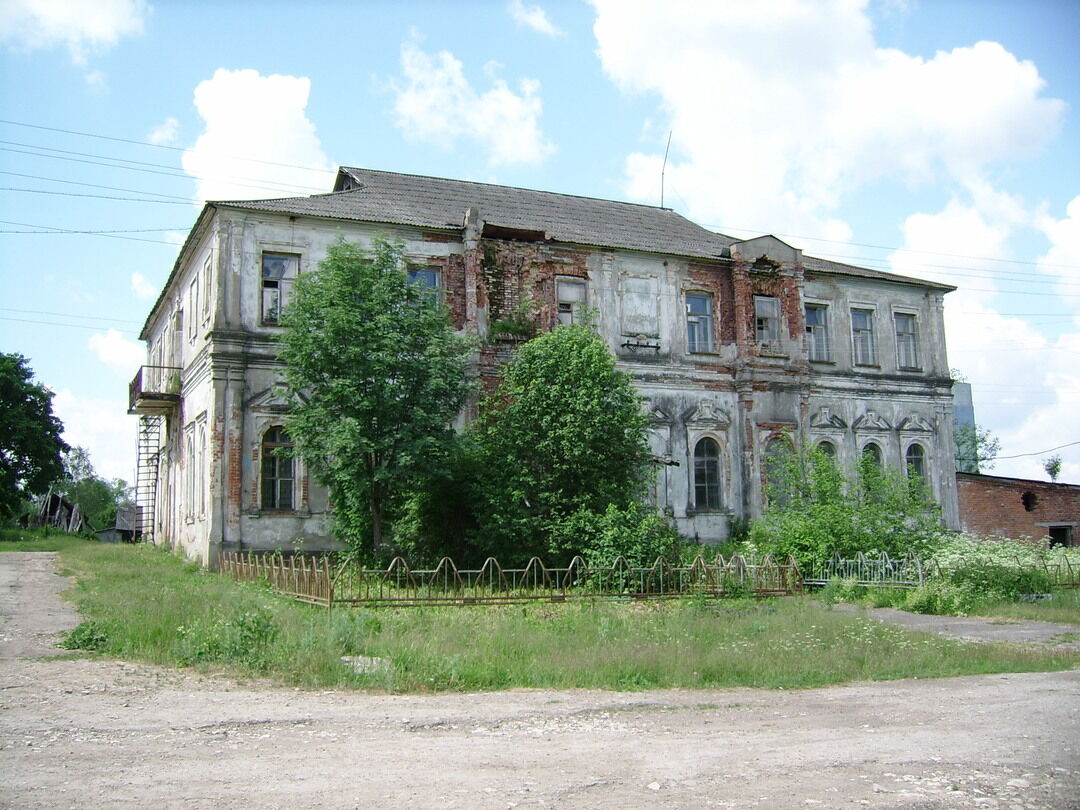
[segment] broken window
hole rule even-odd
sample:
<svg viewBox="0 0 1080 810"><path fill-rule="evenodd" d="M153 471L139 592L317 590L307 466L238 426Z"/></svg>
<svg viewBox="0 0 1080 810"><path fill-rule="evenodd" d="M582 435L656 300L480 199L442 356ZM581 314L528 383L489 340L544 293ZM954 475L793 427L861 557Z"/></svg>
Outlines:
<svg viewBox="0 0 1080 810"><path fill-rule="evenodd" d="M280 323L281 312L288 302L293 281L298 273L299 263L299 256L292 254L264 253L262 257L262 298L261 305L262 323L268 325L276 325Z"/></svg>
<svg viewBox="0 0 1080 810"><path fill-rule="evenodd" d="M919 444L915 443L908 447L906 454L906 466L909 477L915 477L924 482L926 481L926 460L924 448Z"/></svg>
<svg viewBox="0 0 1080 810"><path fill-rule="evenodd" d="M686 293L688 351L692 353L713 352L713 330L712 299L710 295L702 293Z"/></svg>
<svg viewBox="0 0 1080 810"><path fill-rule="evenodd" d="M557 305L558 319L560 324L568 325L581 322L587 302L587 294L585 280L573 278L561 278L556 281Z"/></svg>
<svg viewBox="0 0 1080 810"><path fill-rule="evenodd" d="M1058 526L1048 526L1047 529L1049 537L1049 546L1062 546L1067 547L1073 545L1074 526L1070 525L1060 525Z"/></svg>
<svg viewBox="0 0 1080 810"><path fill-rule="evenodd" d="M427 267L411 267L406 270L409 282L423 288L429 303L438 304L441 300L441 276L439 268Z"/></svg>
<svg viewBox="0 0 1080 810"><path fill-rule="evenodd" d="M264 435L261 450L262 477L261 509L265 510L278 511L293 510L294 476L293 458L280 454L292 448L293 444L284 428L276 426L270 428Z"/></svg>
<svg viewBox="0 0 1080 810"><path fill-rule="evenodd" d="M774 348L778 346L780 335L780 307L778 297L755 295L753 300L754 308L756 339L763 347Z"/></svg>
<svg viewBox="0 0 1080 810"><path fill-rule="evenodd" d="M830 441L822 441L818 443L817 448L824 456L835 459L836 455L836 448Z"/></svg>
<svg viewBox="0 0 1080 810"><path fill-rule="evenodd" d="M721 508L720 487L720 455L718 443L710 437L705 437L698 441L694 450L694 485L695 497L694 502L696 510L715 510Z"/></svg>
<svg viewBox="0 0 1080 810"><path fill-rule="evenodd" d="M876 442L868 442L863 448L862 452L864 458L879 468L883 466L883 457L881 448Z"/></svg>
<svg viewBox="0 0 1080 810"><path fill-rule="evenodd" d="M831 360L830 345L827 320L827 306L808 303L805 307L806 333L806 344L809 361L827 362Z"/></svg>
<svg viewBox="0 0 1080 810"><path fill-rule="evenodd" d="M904 313L894 313L894 318L897 352L897 364L900 369L919 369L919 360L916 315Z"/></svg>
<svg viewBox="0 0 1080 810"><path fill-rule="evenodd" d="M856 308L851 310L853 354L853 361L855 365L873 366L877 364L873 327L873 310Z"/></svg>

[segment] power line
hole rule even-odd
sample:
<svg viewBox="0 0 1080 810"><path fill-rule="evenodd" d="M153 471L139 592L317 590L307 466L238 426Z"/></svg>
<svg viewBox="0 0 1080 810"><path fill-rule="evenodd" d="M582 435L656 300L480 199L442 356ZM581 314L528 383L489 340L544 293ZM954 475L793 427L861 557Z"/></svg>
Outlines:
<svg viewBox="0 0 1080 810"><path fill-rule="evenodd" d="M155 240L123 235L121 233L98 231L80 231L55 228L51 231L46 232L54 235L69 234L95 235L107 238L123 239L150 243L170 245L176 247L177 243L164 240ZM45 226L14 222L0 220L0 224L6 224L17 225L22 227L39 228L45 228L51 226ZM176 229L182 231L185 229Z"/></svg>
<svg viewBox="0 0 1080 810"><path fill-rule="evenodd" d="M34 314L56 316L86 320L105 321L118 323L141 324L140 320L105 318L97 316L80 315L60 312L18 309L5 307L0 307L0 311L7 312L12 312L24 314Z"/></svg>
<svg viewBox="0 0 1080 810"><path fill-rule="evenodd" d="M52 226L23 223L0 220L0 224L17 225L28 228L35 228L44 230L0 230L0 234L44 234L103 235L127 233L140 233L184 231L189 228L185 226L159 228L125 229L78 230L72 229L65 229Z"/></svg>
<svg viewBox="0 0 1080 810"><path fill-rule="evenodd" d="M160 200L142 198L114 196L110 195L82 194L67 192L11 187L0 187L1 191L41 194L77 198L85 198L135 202L180 205L187 205L191 202L197 202L193 199L188 201Z"/></svg>
<svg viewBox="0 0 1080 810"><path fill-rule="evenodd" d="M0 174L63 184L117 191L129 193L160 197L195 203L200 202L193 198L147 191L130 189L68 180L63 180L51 177L19 173L0 170Z"/></svg>
<svg viewBox="0 0 1080 810"><path fill-rule="evenodd" d="M1077 445L1080 445L1080 441L1075 441L1069 443L1050 448L1046 450L1019 454L1008 456L996 456L994 460L1004 460L1011 459L1034 456Z"/></svg>
<svg viewBox="0 0 1080 810"><path fill-rule="evenodd" d="M0 320L40 325L45 325L84 329L94 331L100 331L102 327L93 326L81 324L76 324L30 319L17 318L8 316L0 316ZM119 329L113 329L115 331L131 335L136 335L139 333L135 330Z"/></svg>

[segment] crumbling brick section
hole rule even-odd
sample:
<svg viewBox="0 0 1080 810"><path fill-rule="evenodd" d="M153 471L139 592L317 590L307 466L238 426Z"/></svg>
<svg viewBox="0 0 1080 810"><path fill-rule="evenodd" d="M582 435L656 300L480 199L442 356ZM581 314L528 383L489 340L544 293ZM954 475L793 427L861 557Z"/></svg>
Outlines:
<svg viewBox="0 0 1080 810"><path fill-rule="evenodd" d="M995 535L1014 538L1028 537L1037 538L1047 537L1050 526L1071 527L1072 544L1080 544L1080 486L973 474L957 473L958 502L961 528L966 531L982 535Z"/></svg>

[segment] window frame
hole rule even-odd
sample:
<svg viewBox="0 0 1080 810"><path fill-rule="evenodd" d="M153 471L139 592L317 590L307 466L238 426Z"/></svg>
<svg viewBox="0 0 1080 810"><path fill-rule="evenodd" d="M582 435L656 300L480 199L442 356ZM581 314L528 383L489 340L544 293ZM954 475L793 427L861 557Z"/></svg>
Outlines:
<svg viewBox="0 0 1080 810"><path fill-rule="evenodd" d="M830 305L816 302L805 302L804 307L804 314L806 335L807 357L810 362L832 362L832 356L829 323ZM810 324L809 314L811 310L821 313L821 323Z"/></svg>
<svg viewBox="0 0 1080 810"><path fill-rule="evenodd" d="M896 345L896 356L897 368L901 370L921 370L921 359L919 349L919 337L918 314L908 311L893 311L893 317L894 333ZM900 319L910 319L911 332L900 332ZM904 346L911 356L905 358ZM914 362L904 362L906 358Z"/></svg>
<svg viewBox="0 0 1080 810"><path fill-rule="evenodd" d="M259 321L260 325L276 327L280 326L281 313L287 304L290 297L292 284L300 273L301 254L272 250L262 250L260 256L260 304ZM267 259L271 257L287 260L291 266L287 266L278 278L267 278ZM268 307L268 290L276 290L275 294L269 297L277 299L274 307ZM273 310L272 318L267 316ZM292 274L288 275L291 268Z"/></svg>
<svg viewBox="0 0 1080 810"><path fill-rule="evenodd" d="M684 302L686 313L687 344L687 352L691 354L706 354L715 352L715 324L713 300L713 295L707 292L692 290L684 293ZM691 300L704 302L707 312L691 312Z"/></svg>
<svg viewBox="0 0 1080 810"><path fill-rule="evenodd" d="M278 455L273 451L283 447L293 447L294 443L283 426L276 424L268 427L264 431L260 440L259 481L259 508L261 512L278 513L291 513L297 511L296 495L297 491L297 467L295 459ZM283 500L281 484L288 481L288 505L282 505Z"/></svg>
<svg viewBox="0 0 1080 810"><path fill-rule="evenodd" d="M205 259L202 271L202 289L201 312L204 324L210 320L211 309L210 300L212 292L213 255L212 253Z"/></svg>
<svg viewBox="0 0 1080 810"><path fill-rule="evenodd" d="M443 302L442 269L436 266L426 265L406 265L406 276L409 283L414 284L424 291L425 295L431 303L438 305ZM422 277L431 274L434 278L433 284L422 281Z"/></svg>
<svg viewBox="0 0 1080 810"><path fill-rule="evenodd" d="M722 453L719 440L710 435L705 435L698 438L694 444L692 458L694 505L694 512L715 512L723 510L723 479L721 469ZM710 448L714 451L710 456L702 451Z"/></svg>
<svg viewBox="0 0 1080 810"><path fill-rule="evenodd" d="M753 299L755 340L761 346L775 349L779 347L781 336L781 310L780 297L760 294L754 294ZM766 303L774 312L763 314L762 310L766 308Z"/></svg>
<svg viewBox="0 0 1080 810"><path fill-rule="evenodd" d="M868 456L872 456L874 464L880 469L884 469L885 462L884 451L880 443L874 440L869 440L864 443L860 449L860 458Z"/></svg>
<svg viewBox="0 0 1080 810"><path fill-rule="evenodd" d="M875 309L871 307L855 305L850 308L850 316L852 347L852 366L879 367L875 335ZM868 324L864 327L856 327L856 315L866 317ZM865 358L860 350L860 335L865 338Z"/></svg>
<svg viewBox="0 0 1080 810"><path fill-rule="evenodd" d="M904 461L906 474L910 477L914 475L924 484L929 484L928 469L928 455L925 447L919 442L911 442L905 450ZM913 459L913 451L917 451L917 458Z"/></svg>
<svg viewBox="0 0 1080 810"><path fill-rule="evenodd" d="M556 317L560 325L571 325L581 323L588 304L588 286L587 279L575 276L557 276L555 280ZM580 298L563 297L563 290L576 289L580 290Z"/></svg>

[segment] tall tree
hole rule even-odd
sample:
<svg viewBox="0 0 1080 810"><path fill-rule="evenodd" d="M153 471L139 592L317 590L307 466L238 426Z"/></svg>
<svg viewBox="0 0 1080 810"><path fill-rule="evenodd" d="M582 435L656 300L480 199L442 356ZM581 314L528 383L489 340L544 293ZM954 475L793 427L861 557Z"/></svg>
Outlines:
<svg viewBox="0 0 1080 810"><path fill-rule="evenodd" d="M507 559L540 553L549 559L580 551L559 540L562 525L574 515L603 516L611 505L621 510L632 509L643 494L650 463L646 439L648 421L628 375L616 369L615 360L600 337L588 325L561 326L523 345L503 370L499 386L485 404L471 432L477 457L477 515L484 544Z"/></svg>
<svg viewBox="0 0 1080 810"><path fill-rule="evenodd" d="M452 423L472 387L466 372L473 343L455 334L443 305L429 289L409 280L401 246L377 239L371 252L343 241L332 247L316 272L298 277L291 302L283 314L280 358L285 362L285 383L297 403L285 421L297 453L330 491L336 532L356 550L366 554L382 548L395 502L430 458L436 457L453 435Z"/></svg>
<svg viewBox="0 0 1080 810"><path fill-rule="evenodd" d="M118 506L131 503L131 489L123 479L106 480L96 473L86 448L78 446L66 449L62 457L64 472L63 477L54 484L54 489L60 492L71 502L78 505L82 514L93 529L107 528L114 522Z"/></svg>
<svg viewBox="0 0 1080 810"><path fill-rule="evenodd" d="M26 497L47 492L48 486L62 474L61 453L69 448L60 437L63 427L61 422L52 412L52 393L42 384L33 382L33 374L25 357L17 354L0 354L0 517L10 517Z"/></svg>
<svg viewBox="0 0 1080 810"><path fill-rule="evenodd" d="M957 428L954 433L955 453L955 464L957 472L978 473L983 469L992 469L1000 449L999 439L989 430L973 423Z"/></svg>

